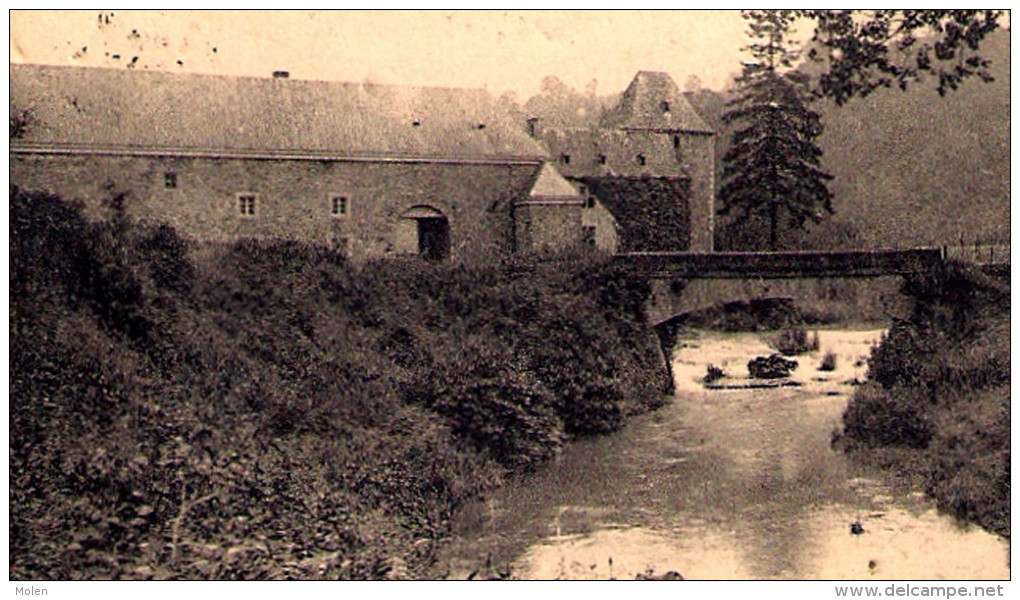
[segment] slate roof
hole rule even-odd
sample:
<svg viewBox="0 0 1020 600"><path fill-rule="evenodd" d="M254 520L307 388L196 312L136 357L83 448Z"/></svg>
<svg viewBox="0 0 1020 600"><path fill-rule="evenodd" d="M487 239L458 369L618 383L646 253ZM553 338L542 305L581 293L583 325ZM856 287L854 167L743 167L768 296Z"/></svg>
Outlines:
<svg viewBox="0 0 1020 600"><path fill-rule="evenodd" d="M713 133L711 128L707 126L686 99L667 72L639 71L623 94L618 104L607 113L601 125L605 128L666 130L680 132Z"/></svg>
<svg viewBox="0 0 1020 600"><path fill-rule="evenodd" d="M32 118L23 138L12 141L12 149L26 148L140 151L283 156L481 160L533 162L545 158L545 151L497 107L489 92L480 90L208 75L113 69L10 64L10 112L29 110Z"/></svg>

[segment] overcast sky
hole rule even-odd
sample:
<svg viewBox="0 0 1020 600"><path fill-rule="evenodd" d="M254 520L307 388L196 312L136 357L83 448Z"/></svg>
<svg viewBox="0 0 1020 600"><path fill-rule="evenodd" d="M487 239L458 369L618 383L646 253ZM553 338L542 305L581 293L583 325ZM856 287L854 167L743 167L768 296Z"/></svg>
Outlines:
<svg viewBox="0 0 1020 600"><path fill-rule="evenodd" d="M10 22L11 61L124 67L137 55L135 68L193 72L267 76L275 69L289 70L294 78L487 88L495 94L514 90L521 102L539 91L543 76L554 75L580 91L595 79L599 95L620 92L638 70L667 70L682 88L692 74L715 90L726 85L727 77L739 70L745 27L738 11L578 12L261 12L113 11L12 12Z"/></svg>

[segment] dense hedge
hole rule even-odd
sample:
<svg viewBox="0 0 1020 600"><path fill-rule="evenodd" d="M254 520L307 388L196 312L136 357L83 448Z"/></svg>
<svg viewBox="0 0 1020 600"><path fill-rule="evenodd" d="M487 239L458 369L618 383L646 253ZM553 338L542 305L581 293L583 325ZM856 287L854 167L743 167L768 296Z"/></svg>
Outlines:
<svg viewBox="0 0 1020 600"><path fill-rule="evenodd" d="M857 390L843 417L844 431L840 443L850 450L865 450L858 455L922 477L939 506L962 519L972 521L1006 536L1010 536L1010 405L1009 288L964 265L951 264L941 271L909 279L903 290L916 299L912 318L895 323L869 359L869 383Z"/></svg>
<svg viewBox="0 0 1020 600"><path fill-rule="evenodd" d="M657 342L640 311L648 290L592 257L565 257L555 262L478 266L383 262L354 267L326 249L285 241L242 241L232 245L193 247L169 227L142 226L119 214L108 223L87 222L76 205L11 188L10 577L16 579L109 578L369 578L422 576L460 504L511 473L533 468L571 437L618 429L625 417L663 402L664 372Z"/></svg>

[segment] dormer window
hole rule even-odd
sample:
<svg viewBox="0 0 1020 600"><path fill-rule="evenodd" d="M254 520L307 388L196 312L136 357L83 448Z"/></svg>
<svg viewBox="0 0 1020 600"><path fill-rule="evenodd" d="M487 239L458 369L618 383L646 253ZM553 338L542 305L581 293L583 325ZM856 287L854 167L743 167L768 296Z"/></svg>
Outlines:
<svg viewBox="0 0 1020 600"><path fill-rule="evenodd" d="M646 165L646 159L645 155L641 154L640 154L636 157L638 164L643 166Z"/></svg>
<svg viewBox="0 0 1020 600"><path fill-rule="evenodd" d="M670 110L670 104L668 101L664 101L661 103L662 111L665 112L669 112Z"/></svg>
<svg viewBox="0 0 1020 600"><path fill-rule="evenodd" d="M482 130L486 127L485 123L480 123L476 126L478 130Z"/></svg>
<svg viewBox="0 0 1020 600"><path fill-rule="evenodd" d="M415 127L419 127L421 124L422 123L418 120L414 120L412 123L412 126Z"/></svg>
<svg viewBox="0 0 1020 600"><path fill-rule="evenodd" d="M569 154L562 154L561 157L561 162L566 165L570 164L570 162L571 158Z"/></svg>
<svg viewBox="0 0 1020 600"><path fill-rule="evenodd" d="M606 155L602 154L601 153L598 157L598 163L599 165L603 165L607 164L607 159Z"/></svg>

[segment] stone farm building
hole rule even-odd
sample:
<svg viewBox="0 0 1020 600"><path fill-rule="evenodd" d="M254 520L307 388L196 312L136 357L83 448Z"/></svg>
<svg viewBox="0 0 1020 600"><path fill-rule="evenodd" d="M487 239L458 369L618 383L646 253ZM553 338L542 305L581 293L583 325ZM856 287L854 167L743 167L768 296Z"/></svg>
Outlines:
<svg viewBox="0 0 1020 600"><path fill-rule="evenodd" d="M685 250L707 252L713 249L714 133L697 114L669 75L663 72L640 71L616 103L587 127L547 126L533 115L529 120L530 135L543 142L559 172L573 184L586 203L582 218L586 241L609 251Z"/></svg>
<svg viewBox="0 0 1020 600"><path fill-rule="evenodd" d="M430 259L481 261L513 253L562 249L585 242L610 251L712 249L713 136L666 73L641 72L595 127L566 130L514 119L484 90L296 80L279 71L266 79L112 69L11 64L10 69L10 176L12 185L82 201L91 217L101 219L114 196L122 196L125 209L137 219L171 224L184 235L197 240L228 241L246 237L295 239L331 246L354 260L418 255Z"/></svg>
<svg viewBox="0 0 1020 600"><path fill-rule="evenodd" d="M125 70L11 64L10 69L11 115L25 126L11 131L10 182L26 190L46 191L83 202L90 216L98 218L114 194L124 194L124 206L136 218L170 223L187 236L201 240L227 241L244 237L280 237L333 245L355 260L417 254L433 259L481 260L514 252L569 246L580 242L583 199L553 169L541 170L548 154L482 90L295 80L277 72L273 78L234 77Z"/></svg>

